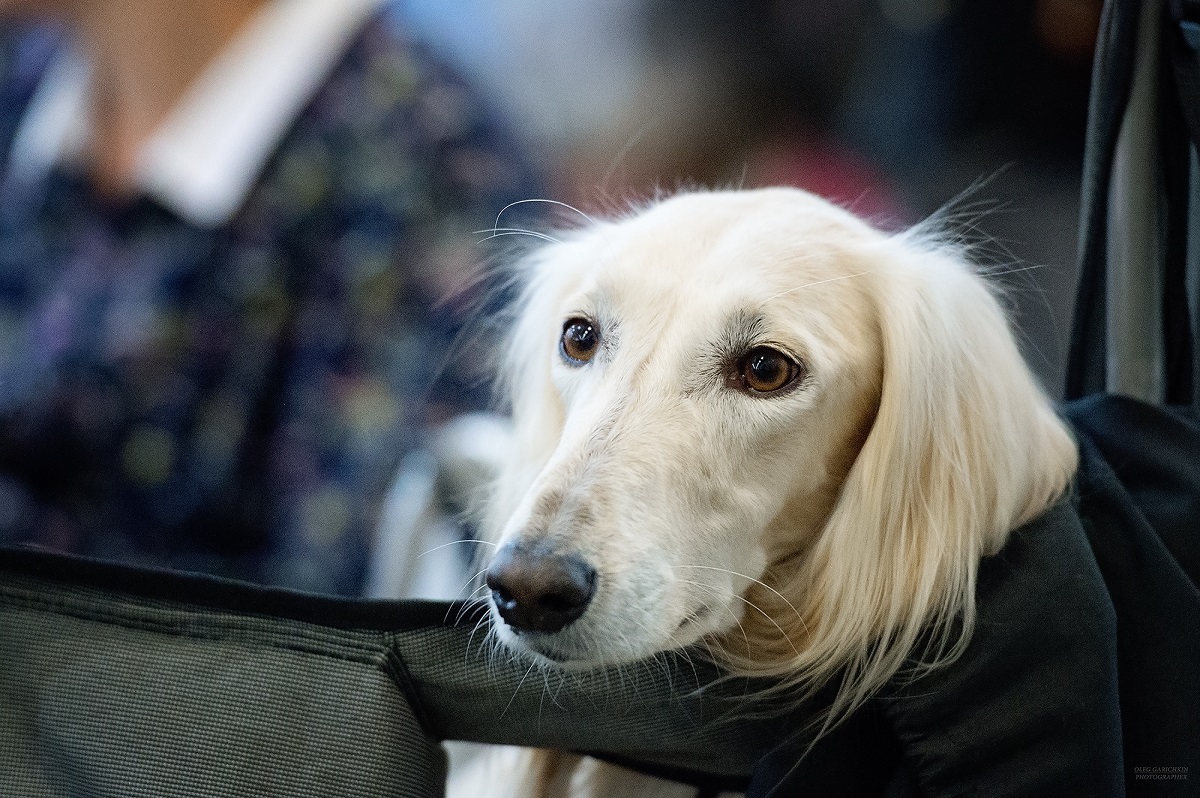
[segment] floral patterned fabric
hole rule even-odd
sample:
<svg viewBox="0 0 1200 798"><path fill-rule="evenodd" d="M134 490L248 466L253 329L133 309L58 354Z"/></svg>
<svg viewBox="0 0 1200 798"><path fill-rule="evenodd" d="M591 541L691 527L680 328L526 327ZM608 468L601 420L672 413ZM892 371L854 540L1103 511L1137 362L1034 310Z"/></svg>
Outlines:
<svg viewBox="0 0 1200 798"><path fill-rule="evenodd" d="M147 196L115 204L94 192L84 178L59 169L30 184L6 176L0 184L0 542L28 542L75 553L214 573L311 590L353 595L360 588L381 497L401 458L433 423L478 404L485 393L479 374L449 356L459 319L456 305L438 304L467 275L479 253L478 234L509 201L530 196L530 182L515 150L476 97L407 36L399 13L390 6L368 24L281 143L240 211L219 229L198 229ZM0 90L0 144L7 150L22 109L53 52L53 37L38 31L6 46Z"/></svg>

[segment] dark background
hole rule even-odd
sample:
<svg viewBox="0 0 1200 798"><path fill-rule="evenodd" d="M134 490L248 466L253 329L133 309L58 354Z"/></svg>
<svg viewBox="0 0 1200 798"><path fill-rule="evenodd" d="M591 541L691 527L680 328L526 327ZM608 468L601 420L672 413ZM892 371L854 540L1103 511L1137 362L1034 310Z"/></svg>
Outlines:
<svg viewBox="0 0 1200 798"><path fill-rule="evenodd" d="M409 0L410 10L425 34L447 46L460 63L511 116L549 177L548 197L592 211L623 210L627 202L684 186L798 185L829 196L890 229L912 224L971 189L957 205L955 230L975 245L976 259L1004 285L1029 361L1053 395L1060 392L1074 274L1079 182L1092 54L1101 0L660 0Z"/></svg>

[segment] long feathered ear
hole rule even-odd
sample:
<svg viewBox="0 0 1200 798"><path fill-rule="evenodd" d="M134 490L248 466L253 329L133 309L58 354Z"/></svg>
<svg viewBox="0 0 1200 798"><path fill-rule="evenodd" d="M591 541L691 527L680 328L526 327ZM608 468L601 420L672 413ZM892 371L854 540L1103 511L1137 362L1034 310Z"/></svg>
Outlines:
<svg viewBox="0 0 1200 798"><path fill-rule="evenodd" d="M974 614L975 578L979 557L999 550L1011 530L1040 513L1063 493L1076 467L1076 445L1022 359L1002 310L986 283L952 252L924 249L908 237L890 238L866 257L882 267L868 267L878 317L882 354L882 391L876 419L795 587L804 591L809 609L807 667L810 675L849 662L846 682L834 712L850 710L898 671L917 647L929 663L956 657L970 635Z"/></svg>

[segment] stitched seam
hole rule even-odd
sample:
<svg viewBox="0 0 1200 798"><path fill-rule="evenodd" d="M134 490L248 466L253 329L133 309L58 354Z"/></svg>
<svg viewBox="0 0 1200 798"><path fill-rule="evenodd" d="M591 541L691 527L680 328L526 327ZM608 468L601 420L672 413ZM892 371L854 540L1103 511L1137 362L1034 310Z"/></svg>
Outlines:
<svg viewBox="0 0 1200 798"><path fill-rule="evenodd" d="M292 629L293 634L284 635L279 631L256 626L252 623L237 623L236 616L220 620L202 615L187 614L183 622L164 619L138 618L109 610L87 609L65 602L53 602L0 590L8 605L46 614L66 616L80 620L128 629L198 640L235 640L243 635L246 642L264 647L314 655L336 660L377 665L386 672L384 661L388 649L383 638L375 645L345 637L322 635L310 629ZM356 653L331 651L321 645L355 649ZM302 644L305 637L311 645Z"/></svg>

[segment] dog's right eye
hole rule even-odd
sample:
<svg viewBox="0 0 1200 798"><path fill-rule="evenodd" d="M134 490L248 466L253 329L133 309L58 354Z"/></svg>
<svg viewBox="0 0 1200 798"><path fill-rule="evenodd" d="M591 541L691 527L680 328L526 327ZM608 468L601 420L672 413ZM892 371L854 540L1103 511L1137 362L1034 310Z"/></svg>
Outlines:
<svg viewBox="0 0 1200 798"><path fill-rule="evenodd" d="M787 355L771 347L760 346L752 349L740 360L730 380L731 385L753 395L764 395L773 394L795 385L803 375L803 369L797 362Z"/></svg>
<svg viewBox="0 0 1200 798"><path fill-rule="evenodd" d="M599 334L591 322L582 318L572 318L565 322L560 342L560 351L565 360L574 365L581 365L587 363L595 356L599 346Z"/></svg>

